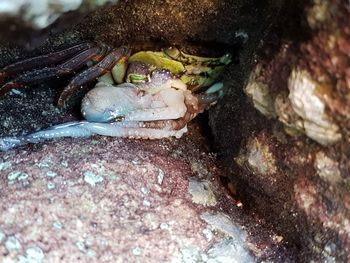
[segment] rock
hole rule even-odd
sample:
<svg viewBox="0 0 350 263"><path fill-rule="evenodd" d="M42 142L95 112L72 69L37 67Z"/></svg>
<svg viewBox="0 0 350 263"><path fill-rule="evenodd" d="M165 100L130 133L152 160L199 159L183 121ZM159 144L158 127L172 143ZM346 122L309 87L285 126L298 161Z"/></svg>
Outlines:
<svg viewBox="0 0 350 263"><path fill-rule="evenodd" d="M118 2L115 0L73 0L69 1L65 0L58 0L54 2L47 0L39 0L35 1L21 0L12 1L8 0L3 0L0 4L0 15L2 20L10 18L16 18L17 20L30 25L31 26L36 29L43 29L47 27L58 19L62 15L67 12L76 10L89 8L89 10L92 10L99 6L104 5L109 2Z"/></svg>
<svg viewBox="0 0 350 263"><path fill-rule="evenodd" d="M348 189L350 170L350 142L349 137L350 95L349 69L350 33L348 19L350 15L348 4L343 1L323 1L315 0L307 4L301 2L293 5L294 12L285 12L285 22L275 28L253 57L249 52L241 54L241 68L252 66L245 72L231 73L231 83L235 83L235 90L230 89L225 98L225 104L221 104L212 111L211 122L219 149L223 156L223 161L231 175L231 183L234 187L234 193L246 203L251 204L250 210L264 216L291 243L300 244L301 252L299 261L308 261L311 257L314 261L349 262L350 237L348 221L350 198ZM297 13L301 14L300 20L296 19Z"/></svg>
<svg viewBox="0 0 350 263"><path fill-rule="evenodd" d="M82 0L67 1L61 0L57 1L53 4L46 0L32 1L23 0L19 1L9 1L5 0L0 3L0 14L2 19L10 17L15 17L21 20L25 23L31 24L34 28L41 29L46 27L52 23L62 14L66 12L78 9L82 2Z"/></svg>
<svg viewBox="0 0 350 263"><path fill-rule="evenodd" d="M227 262L231 256L238 256L246 262L253 262L259 258L273 258L277 250L282 248L284 244L272 239L276 234L266 229L254 227L258 224L254 219L247 220L239 207L235 207L235 201L224 193L219 182L219 169L214 165L212 157L202 149L200 135L196 133L198 139L183 138L183 142L176 140L153 141L131 140L97 137L90 139L69 139L53 141L0 154L0 162L12 164L3 166L0 177L2 205L0 209L0 256L3 261L17 260L25 262L79 261L84 262L136 261L147 258L147 262L197 262L205 259L209 262ZM206 181L205 188L210 183L211 199L198 202L200 194L194 199L193 181ZM8 179L6 175L12 174L16 171L29 175L21 180ZM263 240L267 246L262 247L258 244ZM278 252L278 257L290 257ZM242 219L247 222L243 228ZM48 187L51 182L56 187ZM197 173L200 166L202 173Z"/></svg>

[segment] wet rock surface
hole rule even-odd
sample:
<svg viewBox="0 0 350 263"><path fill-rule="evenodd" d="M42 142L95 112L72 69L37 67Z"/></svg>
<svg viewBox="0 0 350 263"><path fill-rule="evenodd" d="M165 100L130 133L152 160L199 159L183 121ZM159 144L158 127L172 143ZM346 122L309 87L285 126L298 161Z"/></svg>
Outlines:
<svg viewBox="0 0 350 263"><path fill-rule="evenodd" d="M145 262L226 262L234 258L239 262L251 262L256 259L291 258L283 248L283 243L276 234L259 227L260 219L248 217L232 198L228 195L219 182L220 171L214 163L214 156L201 146L205 142L195 130L191 129L197 139L185 136L182 141L176 140L148 141L96 137L82 140L68 139L22 148L2 154L0 158L0 176L2 206L0 210L0 258L5 262L16 262L20 260L35 262L70 262L74 261L87 262L95 261L102 262L118 261Z"/></svg>

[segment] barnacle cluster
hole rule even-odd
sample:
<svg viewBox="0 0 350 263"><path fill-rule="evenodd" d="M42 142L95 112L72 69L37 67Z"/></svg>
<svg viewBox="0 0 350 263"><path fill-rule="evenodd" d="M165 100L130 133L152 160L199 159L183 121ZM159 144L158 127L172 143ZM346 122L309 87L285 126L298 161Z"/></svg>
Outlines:
<svg viewBox="0 0 350 263"><path fill-rule="evenodd" d="M261 70L259 64L251 75L248 83L245 88L245 92L252 100L255 108L268 118L276 118L284 124L287 132L292 135L303 133L310 138L323 145L329 145L338 141L342 138L338 125L326 114L326 104L321 100L322 94L320 91L318 83L313 79L307 71L297 68L292 69L288 79L288 92L282 91L276 94L271 93L268 85L258 78Z"/></svg>

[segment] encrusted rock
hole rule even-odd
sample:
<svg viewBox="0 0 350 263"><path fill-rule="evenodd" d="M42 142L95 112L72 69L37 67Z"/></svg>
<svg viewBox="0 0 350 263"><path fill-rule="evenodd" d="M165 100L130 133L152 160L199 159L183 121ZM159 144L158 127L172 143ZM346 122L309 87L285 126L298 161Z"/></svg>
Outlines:
<svg viewBox="0 0 350 263"><path fill-rule="evenodd" d="M325 105L317 95L317 84L306 70L294 69L289 78L288 87L290 92L289 97L292 107L296 114L300 116L303 121L303 125L306 135L312 139L323 145L333 144L341 139L341 135L339 132L339 127L329 119L325 112Z"/></svg>
<svg viewBox="0 0 350 263"><path fill-rule="evenodd" d="M310 27L314 29L316 29L325 22L331 18L329 11L330 9L330 3L329 1L319 0L312 0L313 4L306 14L307 21Z"/></svg>
<svg viewBox="0 0 350 263"><path fill-rule="evenodd" d="M253 72L245 75L244 82L249 79L248 85L234 85L245 89L246 94L253 100L254 107L268 117L271 110L270 103L266 103L266 93L272 98L276 115L289 135L286 140L274 141L275 131L281 127L274 119L270 120L250 111L253 107L238 99L234 91L230 99L234 105L227 99L226 103L215 116L220 124L215 123L218 144L225 151L224 156L232 173L231 180L237 185L232 192L241 198L243 204L249 203L253 211L262 215L277 228L283 237L299 244L301 258L296 261L335 262L349 262L350 234L349 211L350 139L350 27L349 23L350 11L348 1L332 0L313 0L309 1L298 1L300 9L296 10L293 17L285 16L287 21L265 41L263 49L256 57L245 59L254 61ZM260 158L260 162L249 160L249 156L263 156L260 151L249 150L249 141L263 133L271 140L262 140L272 154L277 171L274 175L262 176L265 158ZM239 71L247 64L243 59ZM229 140L230 133L237 141ZM236 73L236 79L242 76ZM295 0L291 6L296 7ZM310 140L304 140L307 135ZM301 133L306 135L298 137Z"/></svg>
<svg viewBox="0 0 350 263"><path fill-rule="evenodd" d="M275 158L268 145L258 138L254 137L256 138L251 138L248 142L246 147L240 155L235 159L237 163L241 166L245 165L248 169L254 173L262 175L274 174L277 170L276 162Z"/></svg>
<svg viewBox="0 0 350 263"><path fill-rule="evenodd" d="M261 66L262 65L258 64L255 69L256 70L253 70L249 78L249 80L244 90L245 92L252 100L254 107L264 115L269 118L273 118L277 116L274 109L274 105L273 98L270 93L268 85L259 79L259 77L261 73Z"/></svg>
<svg viewBox="0 0 350 263"><path fill-rule="evenodd" d="M285 126L287 133L291 135L295 135L301 133L305 134L310 138L323 145L330 145L339 141L342 137L339 127L326 113L326 103L321 99L322 93L322 89L316 80L312 78L308 71L297 67L293 69L289 75L287 84L283 85L283 81L279 83L274 80L268 67L274 67L270 65L263 68L260 62L251 73L247 84L244 89L245 93L250 97L255 108L268 118L273 118L277 117ZM282 49L278 54L275 59L285 59L287 53L286 49ZM287 96L287 87L290 93ZM271 92L278 90L282 90L279 92ZM279 64L275 60L274 63Z"/></svg>
<svg viewBox="0 0 350 263"><path fill-rule="evenodd" d="M335 184L341 181L342 180L339 168L339 163L336 161L327 156L324 152L320 151L315 156L314 166L316 170L318 175L325 181L331 184Z"/></svg>
<svg viewBox="0 0 350 263"><path fill-rule="evenodd" d="M0 14L2 18L11 17L18 17L22 20L30 24L34 27L39 29L46 27L55 21L62 13L78 9L82 2L82 0L58 0L54 2L47 0L38 0L34 1L24 0L17 1L5 0L0 2Z"/></svg>
<svg viewBox="0 0 350 263"><path fill-rule="evenodd" d="M303 121L300 116L297 115L293 110L290 100L288 99L288 95L284 92L280 92L282 93L278 94L275 100L274 105L276 113L278 117L278 120L282 122L284 125L285 131L290 135L298 135L304 131L303 126Z"/></svg>
<svg viewBox="0 0 350 263"><path fill-rule="evenodd" d="M46 27L53 23L54 21L64 13L76 10L80 8L87 8L92 9L98 6L104 5L108 2L117 2L117 0L54 0L56 1L48 0L37 0L33 1L27 0L18 0L14 1L8 0L2 0L0 3L0 19L11 17L19 18L19 21L23 21L29 24L33 27L37 29L41 29Z"/></svg>
<svg viewBox="0 0 350 263"><path fill-rule="evenodd" d="M190 178L189 183L188 190L189 192L192 196L192 201L197 204L200 204L208 206L215 206L217 203L212 187L211 183L209 181L205 181L199 180L196 178Z"/></svg>

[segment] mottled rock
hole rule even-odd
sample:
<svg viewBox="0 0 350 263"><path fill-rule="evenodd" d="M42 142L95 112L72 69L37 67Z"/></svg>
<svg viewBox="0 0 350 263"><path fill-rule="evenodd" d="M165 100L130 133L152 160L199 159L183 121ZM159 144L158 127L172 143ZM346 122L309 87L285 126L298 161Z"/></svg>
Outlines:
<svg viewBox="0 0 350 263"><path fill-rule="evenodd" d="M253 104L255 108L268 118L272 118L276 117L276 113L274 107L274 103L273 98L269 92L269 88L267 84L260 81L259 80L261 68L261 64L258 64L255 69L254 69L250 75L248 82L244 89L245 93L252 99Z"/></svg>
<svg viewBox="0 0 350 263"><path fill-rule="evenodd" d="M293 111L301 118L303 122L302 126L307 136L313 139L323 145L327 145L335 143L341 140L341 136L338 125L331 121L325 111L326 104L317 96L317 84L312 79L310 75L305 71L294 69L291 73L288 84L289 94L289 98Z"/></svg>
<svg viewBox="0 0 350 263"><path fill-rule="evenodd" d="M327 156L324 152L321 151L316 154L315 159L314 165L318 175L324 180L334 185L335 184L341 182L342 178L341 177L341 173L339 169L339 163L335 160L334 160Z"/></svg>
<svg viewBox="0 0 350 263"><path fill-rule="evenodd" d="M211 121L217 141L223 155L223 162L231 173L231 190L242 202L243 206L249 204L249 209L265 217L267 221L271 222L283 238L299 244L301 249L299 261L309 261L348 262L350 245L348 220L350 212L349 178L350 172L350 142L349 137L350 95L350 60L349 7L347 1L324 1L314 0L307 3L302 1L298 2L299 6L294 2L292 9L285 12L285 22L275 28L255 55L241 53L241 69L251 65L251 69L244 74L232 74L232 80L237 90L229 91L226 103L215 108ZM271 153L277 173L266 173L270 158L263 158L266 152ZM253 140L257 141L264 147L251 147ZM239 93L237 87L245 91L245 94ZM235 81L238 75L240 82Z"/></svg>
<svg viewBox="0 0 350 263"><path fill-rule="evenodd" d="M248 221L238 208L234 207L234 200L223 192L219 180L219 171L209 154L201 147L200 135L196 133L198 139L184 138L183 144L178 140L143 141L96 137L89 139L67 139L30 146L0 154L0 161L12 163L1 171L0 182L2 189L0 196L3 204L0 209L0 227L2 235L0 243L0 256L4 261L37 262L79 261L83 262L133 261L145 259L149 262L197 262L205 259L209 262L225 262L232 256L238 256L246 262L252 262L257 258L273 258L274 251L283 245L270 238L274 233L261 228L257 229L255 219ZM250 222L244 227L252 231L248 234L243 228L242 222ZM19 180L18 174L28 174L25 179ZM261 237L267 245L260 248ZM197 175L198 167L203 172ZM6 175L11 175L11 182ZM219 211L225 211L225 216ZM229 241L224 237L230 236Z"/></svg>
<svg viewBox="0 0 350 263"><path fill-rule="evenodd" d="M241 152L241 154L234 160L241 166L245 166L249 169L255 174L263 175L264 176L275 174L277 170L276 163L276 159L267 142L258 138L251 138L248 142L245 150Z"/></svg>

